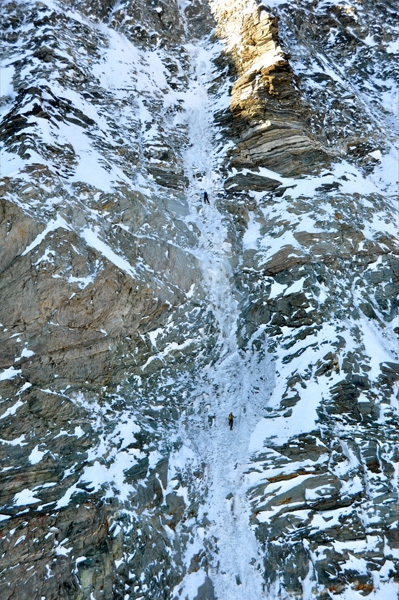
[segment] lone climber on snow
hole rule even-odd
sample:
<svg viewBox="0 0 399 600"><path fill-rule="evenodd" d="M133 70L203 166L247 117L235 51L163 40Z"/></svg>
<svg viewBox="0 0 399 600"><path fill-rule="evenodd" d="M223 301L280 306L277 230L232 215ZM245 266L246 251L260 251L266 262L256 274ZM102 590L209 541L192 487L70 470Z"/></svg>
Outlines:
<svg viewBox="0 0 399 600"><path fill-rule="evenodd" d="M234 417L232 412L231 411L228 417L228 423L231 431L233 429Z"/></svg>
<svg viewBox="0 0 399 600"><path fill-rule="evenodd" d="M210 204L208 195L207 191L204 191L203 198L204 203L206 204Z"/></svg>

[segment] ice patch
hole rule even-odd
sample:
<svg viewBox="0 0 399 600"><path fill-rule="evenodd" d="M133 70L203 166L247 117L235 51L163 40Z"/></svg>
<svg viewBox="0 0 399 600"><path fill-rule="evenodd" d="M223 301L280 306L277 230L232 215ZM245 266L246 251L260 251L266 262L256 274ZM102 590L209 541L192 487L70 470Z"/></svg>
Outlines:
<svg viewBox="0 0 399 600"><path fill-rule="evenodd" d="M13 367L8 367L10 368L6 369L0 373L0 381L6 380L10 380L16 377L22 373L21 369L16 369Z"/></svg>
<svg viewBox="0 0 399 600"><path fill-rule="evenodd" d="M36 445L34 449L31 452L28 458L32 465L34 465L40 462L45 454L48 452L39 450L39 445Z"/></svg>
<svg viewBox="0 0 399 600"><path fill-rule="evenodd" d="M28 489L25 489L20 492L14 495L13 504L16 506L24 506L30 504L34 504L40 502L40 500L35 496L33 491Z"/></svg>

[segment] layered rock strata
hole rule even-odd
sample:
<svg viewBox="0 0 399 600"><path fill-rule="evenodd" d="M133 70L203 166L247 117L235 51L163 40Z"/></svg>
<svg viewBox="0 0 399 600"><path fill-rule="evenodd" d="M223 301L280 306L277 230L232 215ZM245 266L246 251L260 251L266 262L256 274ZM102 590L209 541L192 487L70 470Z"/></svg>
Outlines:
<svg viewBox="0 0 399 600"><path fill-rule="evenodd" d="M214 12L217 23L216 31L226 42L226 57L235 73L229 109L231 116L231 131L235 144L230 154L230 166L239 168L263 166L285 175L296 175L317 170L328 165L329 158L321 135L319 140L312 133L308 124L309 114L294 83L294 78L288 54L282 50L278 33L277 18L271 15L266 6L253 2L243 2L240 10L234 5L228 2L214 3ZM218 119L223 120L222 114Z"/></svg>

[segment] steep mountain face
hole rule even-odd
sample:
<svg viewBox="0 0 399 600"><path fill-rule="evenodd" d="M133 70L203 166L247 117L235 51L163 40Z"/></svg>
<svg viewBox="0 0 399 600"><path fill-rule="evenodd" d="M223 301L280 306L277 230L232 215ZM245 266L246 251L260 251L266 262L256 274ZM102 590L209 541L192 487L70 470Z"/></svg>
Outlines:
<svg viewBox="0 0 399 600"><path fill-rule="evenodd" d="M2 5L0 263L0 306L1 600L151 600L356 599L395 600L399 591L398 473L399 287L398 203L398 20L396 6L388 0L261 2L253 0L135 0L4 0ZM230 410L235 416L232 432L226 424ZM202 203L205 189L211 204Z"/></svg>

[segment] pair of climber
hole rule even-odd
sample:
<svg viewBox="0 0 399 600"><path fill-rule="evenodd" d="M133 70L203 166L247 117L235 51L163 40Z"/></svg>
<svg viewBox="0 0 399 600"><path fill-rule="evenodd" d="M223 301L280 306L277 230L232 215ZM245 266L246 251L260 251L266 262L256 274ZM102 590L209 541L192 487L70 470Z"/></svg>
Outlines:
<svg viewBox="0 0 399 600"><path fill-rule="evenodd" d="M234 420L234 416L232 412L230 412L230 414L228 416L228 424L231 431L233 428Z"/></svg>

